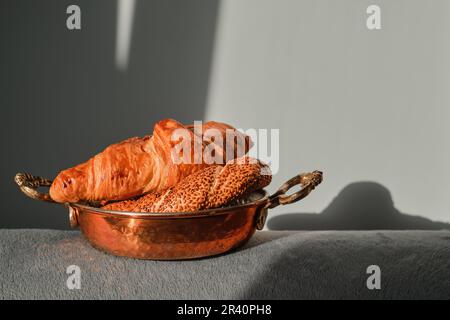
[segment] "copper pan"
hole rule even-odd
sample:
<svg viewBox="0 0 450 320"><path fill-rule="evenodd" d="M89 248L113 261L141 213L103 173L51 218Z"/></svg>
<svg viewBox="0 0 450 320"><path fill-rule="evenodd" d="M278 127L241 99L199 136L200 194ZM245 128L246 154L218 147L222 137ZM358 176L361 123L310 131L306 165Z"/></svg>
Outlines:
<svg viewBox="0 0 450 320"><path fill-rule="evenodd" d="M69 210L70 225L75 228L79 226L83 234L94 247L114 255L143 259L162 260L170 260L191 259L221 254L243 245L251 238L256 229L261 230L264 226L268 210L277 206L296 202L307 196L322 180L322 172L316 171L309 173L297 175L283 184L279 190L270 196L263 190L253 193L247 203L239 205L196 212L176 213L145 213L110 211L78 203L63 203ZM28 174L19 173L15 176L15 180L22 192L31 198L48 202L54 202L48 193L42 193L38 191L38 187L49 187L53 181ZM287 196L287 191L295 185L301 185L301 189Z"/></svg>

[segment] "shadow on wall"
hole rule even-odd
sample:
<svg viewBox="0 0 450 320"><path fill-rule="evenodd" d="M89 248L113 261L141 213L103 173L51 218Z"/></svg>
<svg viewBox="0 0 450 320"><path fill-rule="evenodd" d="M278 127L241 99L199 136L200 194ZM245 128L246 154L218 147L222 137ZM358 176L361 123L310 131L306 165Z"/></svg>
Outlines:
<svg viewBox="0 0 450 320"><path fill-rule="evenodd" d="M382 230L404 230L408 229L412 230L416 230L420 229L427 230L450 229L450 224L442 222L436 222L420 216L415 216L402 213L395 208L390 191L382 185L374 182L357 182L348 185L337 195L326 209L321 214L305 213L292 213L276 216L269 220L267 224L270 230Z"/></svg>

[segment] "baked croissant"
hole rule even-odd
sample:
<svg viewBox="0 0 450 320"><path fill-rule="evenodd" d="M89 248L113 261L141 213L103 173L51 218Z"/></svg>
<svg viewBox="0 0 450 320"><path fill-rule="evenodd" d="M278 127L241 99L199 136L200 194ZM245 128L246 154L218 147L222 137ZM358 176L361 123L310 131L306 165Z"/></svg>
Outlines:
<svg viewBox="0 0 450 320"><path fill-rule="evenodd" d="M171 119L165 119L155 124L152 136L136 137L109 146L102 152L94 156L86 162L69 169L60 172L53 182L50 188L50 197L57 202L86 202L120 200L127 199L150 192L155 192L166 189L176 184L185 177L209 165L202 160L203 151L212 144L219 156L223 161L236 156L235 152L227 155L227 150L241 150L246 154L252 145L250 137L241 133L229 125L216 122L208 122L202 125L202 130L215 129L220 133L222 141L205 141L200 137L195 141L194 137L200 134L191 126L184 126L180 123ZM178 141L172 141L176 129L184 129L183 133L189 135L191 147L190 152L191 160L200 159L196 164L195 161L185 162L175 161L173 150ZM232 130L237 138L227 139L227 129Z"/></svg>
<svg viewBox="0 0 450 320"><path fill-rule="evenodd" d="M137 212L195 212L201 210L223 207L243 198L246 195L252 192L265 187L271 182L271 176L269 167L258 160L246 157L228 162L225 166L213 165L207 167L190 175L174 186L164 191L145 195L135 200L129 200L118 202L113 202L101 208L107 210Z"/></svg>

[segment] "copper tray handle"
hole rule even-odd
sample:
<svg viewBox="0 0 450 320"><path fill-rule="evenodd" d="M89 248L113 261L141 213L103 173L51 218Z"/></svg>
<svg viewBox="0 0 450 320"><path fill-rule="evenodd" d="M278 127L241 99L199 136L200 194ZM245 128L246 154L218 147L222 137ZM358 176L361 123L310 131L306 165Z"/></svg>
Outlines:
<svg viewBox="0 0 450 320"><path fill-rule="evenodd" d="M51 198L49 193L43 193L36 190L40 187L50 187L52 183L52 180L46 179L38 176L34 176L30 174L26 173L17 173L14 179L16 183L24 194L33 199L49 202L55 203L55 201Z"/></svg>
<svg viewBox="0 0 450 320"><path fill-rule="evenodd" d="M315 189L315 187L321 183L323 179L323 173L317 170L310 173L303 173L293 177L283 184L275 193L270 196L264 206L261 210L259 214L256 218L256 227L259 231L263 229L267 218L267 210L273 208L281 204L282 205L290 204L298 201L306 197L309 193ZM287 195L287 191L297 185L301 185L301 189L294 193Z"/></svg>
<svg viewBox="0 0 450 320"><path fill-rule="evenodd" d="M283 184L274 194L269 197L269 203L268 208L273 208L281 204L282 205L293 203L298 201L306 197L309 193L315 189L315 187L321 183L323 179L323 173L317 170L310 173L303 173L296 176L292 178ZM296 185L300 185L303 187L298 191L289 195L286 194L287 191Z"/></svg>
<svg viewBox="0 0 450 320"><path fill-rule="evenodd" d="M36 190L40 187L50 187L52 183L52 180L33 175L26 173L17 173L14 179L16 183L24 194L33 199L53 203L58 203L52 199L49 193L43 193ZM69 204L65 203L67 204L62 204L69 208L69 217L70 227L74 228L78 226L78 210L74 208Z"/></svg>

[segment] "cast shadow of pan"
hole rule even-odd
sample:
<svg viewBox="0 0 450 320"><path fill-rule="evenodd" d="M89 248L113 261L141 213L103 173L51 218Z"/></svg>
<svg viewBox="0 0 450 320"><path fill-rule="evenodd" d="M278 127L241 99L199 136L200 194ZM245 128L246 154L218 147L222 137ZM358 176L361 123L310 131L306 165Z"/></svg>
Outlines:
<svg viewBox="0 0 450 320"><path fill-rule="evenodd" d="M276 216L268 220L267 225L269 230L409 230L429 230L450 229L450 223L436 222L420 216L415 216L402 213L395 207L390 191L381 184L373 182L356 182L348 185L334 198L328 207L324 209L322 213L318 214L308 213L292 213Z"/></svg>

